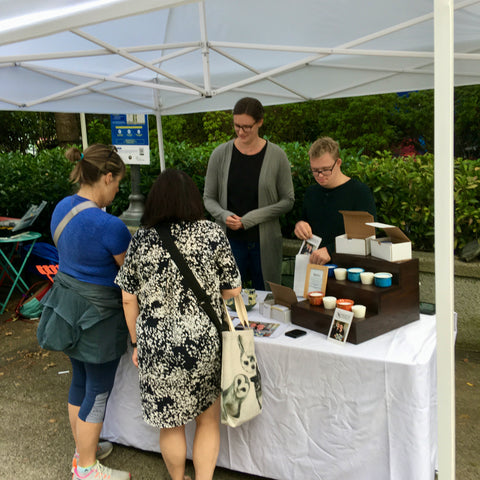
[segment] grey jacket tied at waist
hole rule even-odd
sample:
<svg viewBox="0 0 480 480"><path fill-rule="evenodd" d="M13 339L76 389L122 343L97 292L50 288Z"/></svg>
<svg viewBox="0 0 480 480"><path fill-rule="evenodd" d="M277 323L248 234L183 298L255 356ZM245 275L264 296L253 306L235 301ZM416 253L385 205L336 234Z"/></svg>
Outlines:
<svg viewBox="0 0 480 480"><path fill-rule="evenodd" d="M43 309L37 332L37 336L40 346L47 349L62 351L72 358L89 363L104 363L118 358L126 351L128 331L123 312L121 291L114 287L98 285L80 281L62 272L57 272L54 283L51 289L42 301Z"/></svg>

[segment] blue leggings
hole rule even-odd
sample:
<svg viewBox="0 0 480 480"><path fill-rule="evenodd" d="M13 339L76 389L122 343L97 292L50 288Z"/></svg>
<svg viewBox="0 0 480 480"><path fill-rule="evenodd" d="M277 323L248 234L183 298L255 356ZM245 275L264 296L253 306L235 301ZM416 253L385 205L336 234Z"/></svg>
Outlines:
<svg viewBox="0 0 480 480"><path fill-rule="evenodd" d="M79 418L85 422L94 423L102 423L105 415L106 404L114 383L115 375L120 359L116 359L107 363L97 364L88 363L77 360L70 357L73 374L68 399L69 404L80 407Z"/></svg>

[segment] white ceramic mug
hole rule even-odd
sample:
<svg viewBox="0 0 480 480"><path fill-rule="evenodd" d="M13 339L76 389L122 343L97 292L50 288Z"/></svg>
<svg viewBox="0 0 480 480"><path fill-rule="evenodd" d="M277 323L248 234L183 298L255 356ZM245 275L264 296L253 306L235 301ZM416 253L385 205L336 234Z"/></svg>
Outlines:
<svg viewBox="0 0 480 480"><path fill-rule="evenodd" d="M330 310L331 310L335 309L336 305L336 297L332 296L325 296L323 299L323 304L325 309Z"/></svg>
<svg viewBox="0 0 480 480"><path fill-rule="evenodd" d="M361 272L360 275L361 283L366 285L370 285L373 284L374 280L374 273L372 272Z"/></svg>
<svg viewBox="0 0 480 480"><path fill-rule="evenodd" d="M366 306L357 304L352 306L352 311L354 315L355 318L365 318L366 310Z"/></svg>
<svg viewBox="0 0 480 480"><path fill-rule="evenodd" d="M335 268L334 271L335 278L338 280L345 280L347 275L347 269L345 268Z"/></svg>

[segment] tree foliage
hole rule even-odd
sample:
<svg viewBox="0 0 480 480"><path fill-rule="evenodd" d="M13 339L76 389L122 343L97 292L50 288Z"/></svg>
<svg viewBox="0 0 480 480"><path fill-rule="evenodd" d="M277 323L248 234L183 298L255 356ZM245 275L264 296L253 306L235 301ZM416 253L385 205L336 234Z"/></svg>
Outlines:
<svg viewBox="0 0 480 480"><path fill-rule="evenodd" d="M342 147L370 154L385 150L399 151L405 142L411 143L418 152L433 151L433 91L423 92L412 92L407 95L388 94L338 99L331 99L265 107L265 119L259 134L276 143L289 142L310 143L321 136L330 136L336 139ZM171 142L188 140L192 145L198 146L208 141L226 141L234 136L231 110L169 117L162 117L164 138Z"/></svg>
<svg viewBox="0 0 480 480"><path fill-rule="evenodd" d="M478 158L480 155L480 143L479 139L480 133L480 85L475 85L455 89L455 151L456 155L466 158Z"/></svg>
<svg viewBox="0 0 480 480"><path fill-rule="evenodd" d="M374 194L379 221L398 226L407 234L416 250L431 251L434 247L434 158L432 154L400 158L386 151L369 156L354 151L341 150L342 168L347 175L357 178L370 186ZM48 223L55 204L62 198L72 192L73 187L67 179L72 166L64 156L64 150L57 148L50 151L43 151L35 156L29 154L11 153L0 154L0 212L17 218L23 214L27 206L48 199L48 205L35 227L44 234L46 241L50 238ZM480 184L480 160L457 158L455 162L455 246L457 250L480 237L480 202L478 196ZM310 170L308 159L309 143L290 142L280 144L286 153L291 164L295 196L294 208L286 215L281 217L282 233L285 238L293 238L294 224L299 220L305 189L314 182ZM189 174L203 194L205 176L209 158L218 142L194 146L186 142L166 142L165 147L166 168L177 168ZM152 165L141 166L141 192L146 196L159 173L158 148L152 150ZM128 167L126 178L121 182L119 191L109 211L118 216L128 208L130 192L130 171Z"/></svg>
<svg viewBox="0 0 480 480"><path fill-rule="evenodd" d="M320 136L328 135L338 140L342 148L371 155L378 151L388 150L400 155L407 145L415 153L434 152L434 97L432 89L398 94L387 94L322 100L266 107L264 125L259 133L275 143L310 143ZM208 142L222 142L234 137L231 110L214 112L198 113L162 117L163 138L167 142L187 142L196 147ZM53 115L29 112L0 112L0 151L15 151L26 152L34 146L40 149L57 144ZM464 158L477 158L480 154L480 86L475 85L455 88L455 155ZM88 137L89 143L111 143L110 116L87 114ZM155 116L149 116L151 146L155 148L158 144Z"/></svg>
<svg viewBox="0 0 480 480"><path fill-rule="evenodd" d="M296 199L292 212L281 218L283 235L291 238L294 224L298 219L305 189L312 181L308 166L308 147L319 136L329 135L340 142L344 172L369 184L374 192L380 220L401 227L411 239L415 249L433 250L433 196L434 98L432 90L414 92L323 100L267 107L261 135L283 147L291 163ZM14 216L22 215L26 203L35 203L42 197L52 201L50 207L71 189L68 179L69 165L64 162L63 151L41 152L45 147L56 143L53 114L22 112L0 112L0 212ZM456 248L461 248L469 241L480 238L480 207L478 195L480 163L480 85L455 88L455 184ZM182 169L192 177L202 192L209 156L216 145L234 137L231 110L162 117L162 125L166 166ZM145 196L159 172L159 151L155 117L149 116L151 165L141 167L141 190ZM110 120L109 115L87 115L89 143L111 143ZM131 181L127 175L111 208L112 213L118 215L128 208ZM417 154L410 158L401 156L406 146ZM22 154L39 150L39 155Z"/></svg>
<svg viewBox="0 0 480 480"><path fill-rule="evenodd" d="M7 152L16 151L24 153L30 151L40 150L51 147L51 143L55 136L54 113L18 112L0 112L0 152Z"/></svg>

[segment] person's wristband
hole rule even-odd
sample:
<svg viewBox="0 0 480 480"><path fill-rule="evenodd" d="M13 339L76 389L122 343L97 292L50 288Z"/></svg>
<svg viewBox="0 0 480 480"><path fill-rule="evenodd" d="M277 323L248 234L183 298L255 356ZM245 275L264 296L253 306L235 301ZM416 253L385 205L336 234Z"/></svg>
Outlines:
<svg viewBox="0 0 480 480"><path fill-rule="evenodd" d="M130 341L130 343L133 348L137 348L137 342L134 342Z"/></svg>

